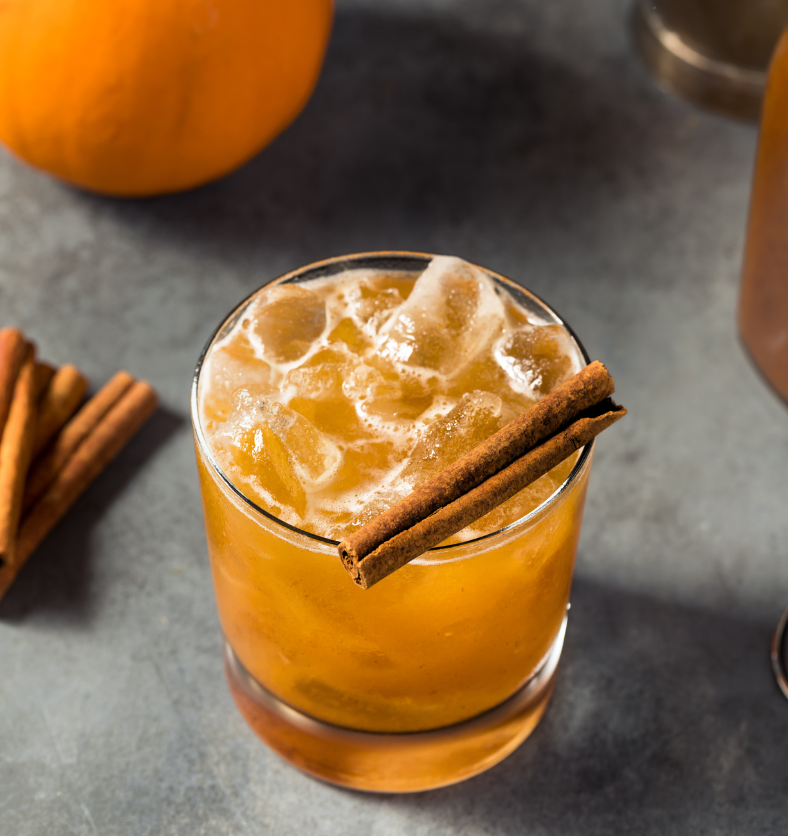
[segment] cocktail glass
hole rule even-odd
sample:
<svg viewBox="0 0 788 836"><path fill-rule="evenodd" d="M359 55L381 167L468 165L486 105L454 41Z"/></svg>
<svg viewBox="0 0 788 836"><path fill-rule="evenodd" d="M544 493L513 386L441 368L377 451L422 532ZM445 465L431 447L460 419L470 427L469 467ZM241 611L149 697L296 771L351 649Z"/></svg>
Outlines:
<svg viewBox="0 0 788 836"><path fill-rule="evenodd" d="M232 695L247 722L272 749L303 770L328 781L364 790L399 792L422 790L453 783L485 770L511 753L537 726L552 693L566 628L566 613L592 455L591 444L580 452L567 480L542 505L506 528L467 542L437 547L367 591L352 583L338 557L334 541L303 531L276 518L238 491L212 454L201 423L201 372L214 344L244 315L255 293L231 312L208 343L196 369L192 393L192 411L210 557L225 651L225 669ZM352 269L378 270L414 277L426 268L432 256L412 253L370 253L337 258L313 264L275 280L279 283L304 283ZM503 277L486 271L497 285L534 316L548 323L565 324L542 300ZM589 362L584 349L567 327L579 365Z"/></svg>
<svg viewBox="0 0 788 836"><path fill-rule="evenodd" d="M779 39L771 61L761 117L760 134L753 181L738 310L738 324L743 343L763 377L788 406L788 285L786 281L785 266L788 255L788 190L786 183L788 172L788 27ZM787 609L780 620L773 636L771 651L771 661L780 690L788 698L788 644L786 637Z"/></svg>

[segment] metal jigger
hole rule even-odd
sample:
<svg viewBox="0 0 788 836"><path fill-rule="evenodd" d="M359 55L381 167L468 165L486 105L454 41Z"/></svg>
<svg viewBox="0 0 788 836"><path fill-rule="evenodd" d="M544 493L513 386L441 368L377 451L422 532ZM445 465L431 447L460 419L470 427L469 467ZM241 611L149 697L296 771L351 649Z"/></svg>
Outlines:
<svg viewBox="0 0 788 836"><path fill-rule="evenodd" d="M699 105L742 119L757 120L770 57L781 32L788 24L788 0L637 0L634 17L634 37L636 45L646 65L664 88Z"/></svg>

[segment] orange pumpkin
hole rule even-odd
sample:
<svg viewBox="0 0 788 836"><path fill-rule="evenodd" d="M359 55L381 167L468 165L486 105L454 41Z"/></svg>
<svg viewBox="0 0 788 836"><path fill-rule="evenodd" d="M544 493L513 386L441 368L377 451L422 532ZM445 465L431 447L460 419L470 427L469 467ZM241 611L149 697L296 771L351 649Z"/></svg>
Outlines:
<svg viewBox="0 0 788 836"><path fill-rule="evenodd" d="M228 173L253 156L287 126L303 108L317 80L329 35L333 13L332 0L1 0L0 5L0 140L24 160L69 182L97 192L122 196L145 196L188 189Z"/></svg>

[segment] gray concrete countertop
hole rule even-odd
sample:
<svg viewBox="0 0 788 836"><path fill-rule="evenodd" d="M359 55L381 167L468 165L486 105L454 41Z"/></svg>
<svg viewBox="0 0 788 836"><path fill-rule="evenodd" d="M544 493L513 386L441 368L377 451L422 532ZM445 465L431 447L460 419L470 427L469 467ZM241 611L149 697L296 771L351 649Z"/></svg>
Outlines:
<svg viewBox="0 0 788 836"><path fill-rule="evenodd" d="M43 357L76 363L99 385L121 366L155 383L164 406L37 552L0 606L0 833L4 836L141 836L145 835L498 836L521 834L784 834L788 826L788 705L773 681L768 662L769 636L788 597L788 411L755 374L737 339L734 314L756 130L700 111L660 93L635 58L628 37L627 0L341 0L324 74L305 113L252 163L220 182L181 196L132 202L101 199L65 187L0 153L0 324L17 323L37 339ZM191 371L205 339L232 304L274 276L318 258L379 247L458 254L508 275L539 293L571 322L592 354L608 363L631 415L599 442L580 548L567 641L554 700L543 722L522 748L489 773L453 788L400 798L357 794L314 782L269 753L242 721L225 687L188 416Z"/></svg>

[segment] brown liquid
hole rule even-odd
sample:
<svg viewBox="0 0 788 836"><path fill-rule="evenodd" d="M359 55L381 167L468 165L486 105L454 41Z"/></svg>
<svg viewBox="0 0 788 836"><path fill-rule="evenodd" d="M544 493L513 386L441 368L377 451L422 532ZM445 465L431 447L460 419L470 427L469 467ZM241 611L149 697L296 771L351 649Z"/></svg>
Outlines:
<svg viewBox="0 0 788 836"><path fill-rule="evenodd" d="M740 331L745 344L761 371L782 397L788 401L788 29L778 44L772 60L762 114L761 130L754 177L738 314Z"/></svg>

